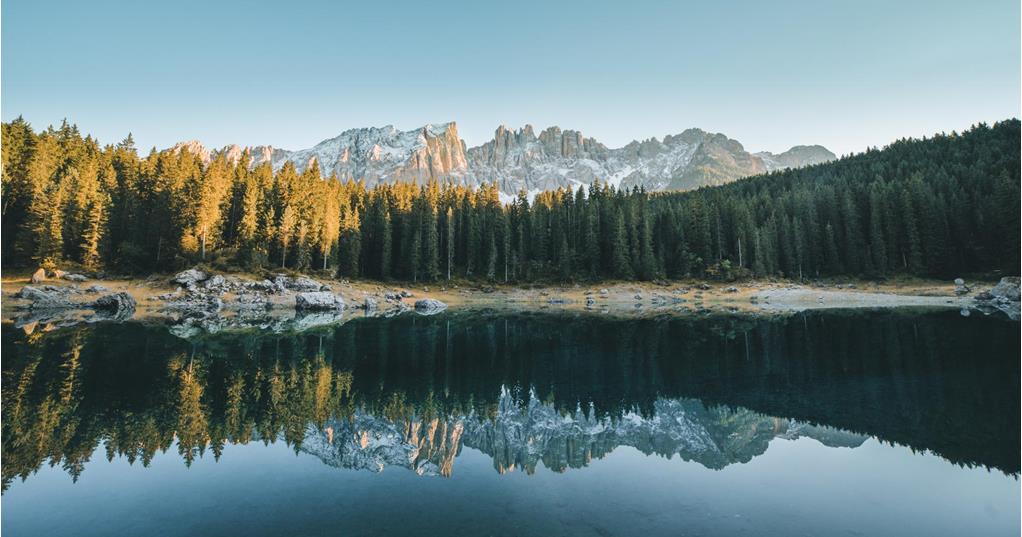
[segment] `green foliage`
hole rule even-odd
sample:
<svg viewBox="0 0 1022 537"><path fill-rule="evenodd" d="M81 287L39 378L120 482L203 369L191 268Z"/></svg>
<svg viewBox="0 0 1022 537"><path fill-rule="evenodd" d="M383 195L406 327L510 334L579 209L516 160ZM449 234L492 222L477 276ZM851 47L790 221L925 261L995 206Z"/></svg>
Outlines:
<svg viewBox="0 0 1022 537"><path fill-rule="evenodd" d="M290 162L275 173L267 163L253 168L247 151L235 162L218 153L207 162L183 149L138 155L130 135L118 145L103 147L68 123L36 133L20 118L2 125L3 266L75 262L92 269L107 268L131 272L166 271L205 260L250 269L328 270L341 276L429 281L459 277L509 282L545 279L641 279L703 277L727 280L752 276L805 278L832 275L884 276L897 273L942 277L995 270L1016 271L1019 264L1019 122L1014 120L923 140L905 140L826 164L745 179L731 184L681 193L648 194L640 190L619 190L599 182L576 191L566 188L540 193L531 203L523 192L509 204L502 204L495 183L475 189L449 184L383 184L368 190L363 183L322 178L315 162L300 174Z"/></svg>

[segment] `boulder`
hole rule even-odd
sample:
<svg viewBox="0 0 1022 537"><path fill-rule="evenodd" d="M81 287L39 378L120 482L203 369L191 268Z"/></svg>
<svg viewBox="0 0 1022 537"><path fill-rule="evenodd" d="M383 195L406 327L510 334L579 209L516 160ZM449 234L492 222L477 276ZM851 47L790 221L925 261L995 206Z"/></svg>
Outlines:
<svg viewBox="0 0 1022 537"><path fill-rule="evenodd" d="M210 278L209 274L203 271L192 268L178 273L172 280L172 282L189 287L191 287Z"/></svg>
<svg viewBox="0 0 1022 537"><path fill-rule="evenodd" d="M100 297L91 303L90 307L98 312L102 312L114 315L120 317L129 315L135 311L136 307L136 300L124 291Z"/></svg>
<svg viewBox="0 0 1022 537"><path fill-rule="evenodd" d="M203 286L208 290L221 293L226 291L229 287L225 278L221 275L215 275L206 280Z"/></svg>
<svg viewBox="0 0 1022 537"><path fill-rule="evenodd" d="M62 309L74 307L74 303L68 298L68 293L62 291L58 288L48 286L44 288L38 288L30 286L24 286L14 297L28 300L32 303L27 307L32 310L47 309Z"/></svg>
<svg viewBox="0 0 1022 537"><path fill-rule="evenodd" d="M414 305L416 312L425 315L430 315L438 313L446 309L448 307L445 303L435 299L426 298L424 299L417 300Z"/></svg>
<svg viewBox="0 0 1022 537"><path fill-rule="evenodd" d="M95 284L85 289L85 292L91 294L96 294L108 291L108 288L102 285Z"/></svg>
<svg viewBox="0 0 1022 537"><path fill-rule="evenodd" d="M989 294L995 299L1001 299L1013 302L1020 302L1020 279L1017 277L1003 277L998 284L989 290Z"/></svg>
<svg viewBox="0 0 1022 537"><path fill-rule="evenodd" d="M955 288L955 294L959 296L964 295L970 292L971 290L965 283L965 281L961 278L957 278L954 280Z"/></svg>
<svg viewBox="0 0 1022 537"><path fill-rule="evenodd" d="M46 279L46 272L43 268L39 268L31 275L31 283L36 284L43 283Z"/></svg>
<svg viewBox="0 0 1022 537"><path fill-rule="evenodd" d="M287 288L294 291L309 292L321 291L324 289L324 285L319 282L306 277L298 277L290 280Z"/></svg>
<svg viewBox="0 0 1022 537"><path fill-rule="evenodd" d="M218 296L199 293L194 293L179 300L168 302L163 309L170 311L178 312L187 317L205 318L215 316L223 307L223 302Z"/></svg>
<svg viewBox="0 0 1022 537"><path fill-rule="evenodd" d="M320 292L304 292L296 294L296 309L301 310L313 310L318 311L339 310L344 309L345 303L341 297L330 292Z"/></svg>
<svg viewBox="0 0 1022 537"><path fill-rule="evenodd" d="M87 281L89 279L85 276L80 274L64 274L62 279L69 281L79 283Z"/></svg>
<svg viewBox="0 0 1022 537"><path fill-rule="evenodd" d="M377 304L376 300L372 297L366 296L363 302L363 309L368 312L368 311L372 311L377 309Z"/></svg>
<svg viewBox="0 0 1022 537"><path fill-rule="evenodd" d="M272 283L276 291L282 293L286 291L305 292L318 292L327 289L323 284L310 278L302 276L293 278L283 275L276 275Z"/></svg>

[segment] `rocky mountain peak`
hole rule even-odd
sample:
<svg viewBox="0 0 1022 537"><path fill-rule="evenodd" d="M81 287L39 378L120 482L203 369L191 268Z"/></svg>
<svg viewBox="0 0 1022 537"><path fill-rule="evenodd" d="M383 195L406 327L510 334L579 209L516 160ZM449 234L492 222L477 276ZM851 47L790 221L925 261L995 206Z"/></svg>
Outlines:
<svg viewBox="0 0 1022 537"><path fill-rule="evenodd" d="M432 179L476 186L494 181L505 195L512 196L521 191L531 193L563 187L575 188L598 181L620 188L642 187L649 191L691 189L730 182L743 177L781 169L816 164L837 158L831 152L818 145L796 146L783 153L749 153L741 143L724 135L693 128L659 139L655 137L631 142L621 148L610 148L580 131L549 126L537 134L530 124L515 129L503 124L495 128L493 139L469 149L459 135L455 121L427 125L404 132L391 125L346 130L307 149L292 151L266 146L251 147L251 166L267 162L277 170L290 160L300 172L315 161L324 176L334 175L341 180L363 180L370 186L384 182L424 182ZM180 152L182 148L199 155L206 162L220 152L236 163L244 149L234 144L214 153L195 140L176 144L170 151Z"/></svg>
<svg viewBox="0 0 1022 537"><path fill-rule="evenodd" d="M175 155L179 154L183 151L187 151L189 154L199 156L203 163L208 163L211 158L211 152L198 140L194 139L177 143L171 148L168 151Z"/></svg>

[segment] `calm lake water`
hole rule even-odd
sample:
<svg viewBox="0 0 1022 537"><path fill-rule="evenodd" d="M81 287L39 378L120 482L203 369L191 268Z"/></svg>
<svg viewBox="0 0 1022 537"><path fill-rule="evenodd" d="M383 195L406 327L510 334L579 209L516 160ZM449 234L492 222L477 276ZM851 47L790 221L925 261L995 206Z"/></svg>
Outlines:
<svg viewBox="0 0 1022 537"><path fill-rule="evenodd" d="M358 320L299 334L263 331L178 338L164 327L132 323L82 326L30 334L4 323L2 337L2 530L5 536L224 535L1018 535L1020 528L1020 448L1019 323L948 311L813 312L778 318L731 316L614 320L595 315L465 313Z"/></svg>

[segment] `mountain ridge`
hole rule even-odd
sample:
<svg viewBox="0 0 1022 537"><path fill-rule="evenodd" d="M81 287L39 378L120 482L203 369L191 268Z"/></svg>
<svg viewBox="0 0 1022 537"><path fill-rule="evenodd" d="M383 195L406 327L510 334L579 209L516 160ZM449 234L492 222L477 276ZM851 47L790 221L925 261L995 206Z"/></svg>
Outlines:
<svg viewBox="0 0 1022 537"><path fill-rule="evenodd" d="M470 147L458 136L457 123L433 123L403 132L392 125L348 129L309 148L292 150L260 145L249 147L252 167L267 162L276 170L291 161L300 172L315 160L324 176L335 176L341 180L363 180L368 186L392 182L423 182L437 179L473 187L496 181L502 194L513 195L523 191L530 194L565 187L574 188L597 181L606 182L618 188L640 187L650 191L685 190L728 183L743 177L835 160L837 156L821 145L797 145L782 153L760 152L750 154L741 143L722 134L691 128L675 134L632 141L620 148L611 148L580 131L551 126L539 132L530 124L514 129L502 124L495 129L493 137L481 145ZM176 152L186 149L207 162L219 154L225 154L229 160L237 161L245 149L237 145L229 145L217 150L208 149L195 139L177 144L167 150Z"/></svg>

